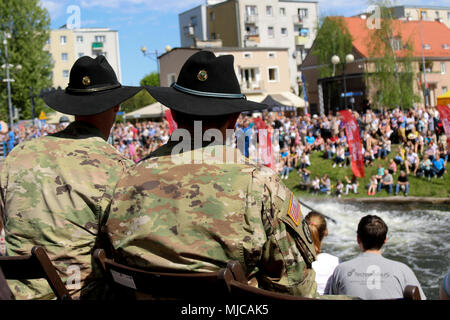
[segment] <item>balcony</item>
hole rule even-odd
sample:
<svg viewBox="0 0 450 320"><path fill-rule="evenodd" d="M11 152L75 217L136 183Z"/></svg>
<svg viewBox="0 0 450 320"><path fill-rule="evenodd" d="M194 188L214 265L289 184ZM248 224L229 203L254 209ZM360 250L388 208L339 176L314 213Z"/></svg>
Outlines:
<svg viewBox="0 0 450 320"><path fill-rule="evenodd" d="M260 42L260 38L259 34L248 34L245 36L247 45L252 45L254 44L255 46L259 44Z"/></svg>
<svg viewBox="0 0 450 320"><path fill-rule="evenodd" d="M245 94L246 93L259 93L263 92L262 81L245 81L241 83L241 92Z"/></svg>
<svg viewBox="0 0 450 320"><path fill-rule="evenodd" d="M249 15L247 14L245 18L245 23L248 24L256 24L258 20L258 15Z"/></svg>
<svg viewBox="0 0 450 320"><path fill-rule="evenodd" d="M92 50L97 51L102 51L103 49L103 42L93 42L92 45Z"/></svg>
<svg viewBox="0 0 450 320"><path fill-rule="evenodd" d="M304 19L306 18L298 15L294 15L293 18L293 23L298 25L302 25L306 19Z"/></svg>
<svg viewBox="0 0 450 320"><path fill-rule="evenodd" d="M298 45L306 45L307 41L308 43L309 37L299 36L295 36L295 44Z"/></svg>

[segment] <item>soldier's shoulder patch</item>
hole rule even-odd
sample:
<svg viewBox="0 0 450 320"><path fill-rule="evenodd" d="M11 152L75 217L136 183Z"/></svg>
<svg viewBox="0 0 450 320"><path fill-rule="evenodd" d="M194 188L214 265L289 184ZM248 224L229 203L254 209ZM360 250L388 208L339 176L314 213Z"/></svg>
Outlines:
<svg viewBox="0 0 450 320"><path fill-rule="evenodd" d="M292 192L291 193L290 198L290 202L288 211L288 215L292 220L295 224L297 226L299 226L299 224L301 216L301 210L300 205L298 201Z"/></svg>

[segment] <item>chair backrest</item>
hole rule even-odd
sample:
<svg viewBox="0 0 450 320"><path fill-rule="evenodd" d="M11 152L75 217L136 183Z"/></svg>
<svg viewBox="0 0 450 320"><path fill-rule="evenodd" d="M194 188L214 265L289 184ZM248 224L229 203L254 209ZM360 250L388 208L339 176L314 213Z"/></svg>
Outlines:
<svg viewBox="0 0 450 320"><path fill-rule="evenodd" d="M34 246L31 251L31 255L19 256L7 256L0 257L0 268L3 272L4 278L12 280L19 280L38 279L45 278L53 291L57 299L66 300L71 300L69 293L62 281L44 249L39 246Z"/></svg>
<svg viewBox="0 0 450 320"><path fill-rule="evenodd" d="M280 301L297 300L317 300L315 299L296 296L275 292L270 291L263 289L254 287L235 280L231 280L229 284L230 288L231 297L243 301L249 301L256 300L262 302Z"/></svg>
<svg viewBox="0 0 450 320"><path fill-rule="evenodd" d="M10 289L1 269L0 267L0 300L13 300L15 299L14 296L10 290Z"/></svg>
<svg viewBox="0 0 450 320"><path fill-rule="evenodd" d="M229 296L229 289L228 284L233 278L232 272L227 268L223 268L216 272L204 272L200 273L192 272L187 272L177 273L148 271L124 265L107 258L103 249L97 249L94 253L94 259L98 261L104 268L105 274L109 281L117 291L127 292L123 296L128 298L167 299L173 300L184 299L210 299L225 298Z"/></svg>
<svg viewBox="0 0 450 320"><path fill-rule="evenodd" d="M417 286L409 285L407 285L404 290L403 295L403 299L406 300L422 300L421 297L419 289Z"/></svg>

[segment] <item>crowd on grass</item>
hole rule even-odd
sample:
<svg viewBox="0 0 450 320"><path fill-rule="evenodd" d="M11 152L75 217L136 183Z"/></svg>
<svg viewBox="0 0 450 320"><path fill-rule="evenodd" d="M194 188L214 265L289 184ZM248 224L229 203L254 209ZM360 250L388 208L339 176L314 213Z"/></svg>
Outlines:
<svg viewBox="0 0 450 320"><path fill-rule="evenodd" d="M369 195L373 195L385 188L388 194L403 192L408 195L410 188L408 176L412 175L426 179L441 178L447 173L446 168L449 156L449 148L437 108L418 107L410 110L397 109L380 112L368 110L364 113L353 112L359 126L365 167L372 167L377 159L384 159L377 166L376 175L372 176L367 187ZM357 193L360 188L358 179L354 176L345 176L343 180L331 181L329 175L311 177L311 154L316 153L329 160L334 171L351 165L349 148L342 120L340 114L291 116L283 113L264 112L261 116L272 135L272 144L275 167L282 179L286 179L293 171L297 171L301 185L306 187L313 193L333 194L339 197L350 192ZM109 141L118 151L136 163L167 142L170 136L168 121L151 121L116 123L113 127ZM68 123L55 125L35 126L21 126L0 135L3 157L7 155L18 143L62 130ZM252 115L240 115L236 125L236 137L243 135L247 138L258 132ZM245 143L245 155L251 159L257 160L255 144ZM396 153L392 152L394 145L398 145Z"/></svg>

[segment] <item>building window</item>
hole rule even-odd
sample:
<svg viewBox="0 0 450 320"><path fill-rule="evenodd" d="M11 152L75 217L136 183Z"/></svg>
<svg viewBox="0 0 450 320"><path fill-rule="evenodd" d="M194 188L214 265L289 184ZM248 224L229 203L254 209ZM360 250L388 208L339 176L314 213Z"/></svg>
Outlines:
<svg viewBox="0 0 450 320"><path fill-rule="evenodd" d="M214 12L210 12L210 21L214 21L215 19L215 13Z"/></svg>
<svg viewBox="0 0 450 320"><path fill-rule="evenodd" d="M279 67L269 67L268 70L268 76L269 82L275 82L279 81L278 68Z"/></svg>
<svg viewBox="0 0 450 320"><path fill-rule="evenodd" d="M447 19L450 20L450 12L448 12L447 15Z"/></svg>
<svg viewBox="0 0 450 320"><path fill-rule="evenodd" d="M283 36L287 36L288 34L287 28L283 28L285 27L281 28L281 35Z"/></svg>
<svg viewBox="0 0 450 320"><path fill-rule="evenodd" d="M83 43L83 36L77 36L76 39L77 43Z"/></svg>
<svg viewBox="0 0 450 320"><path fill-rule="evenodd" d="M257 6L253 5L249 5L247 6L246 7L246 12L247 16L257 16L258 14L257 10Z"/></svg>
<svg viewBox="0 0 450 320"><path fill-rule="evenodd" d="M243 55L245 59L251 59L252 57L252 53L250 52L244 52Z"/></svg>
<svg viewBox="0 0 450 320"><path fill-rule="evenodd" d="M438 20L440 16L439 11L435 11L436 17Z"/></svg>
<svg viewBox="0 0 450 320"><path fill-rule="evenodd" d="M442 87L442 94L443 94L447 93L448 89L448 87Z"/></svg>
<svg viewBox="0 0 450 320"><path fill-rule="evenodd" d="M60 36L60 44L64 44L63 45L67 43L67 39L66 36Z"/></svg>
<svg viewBox="0 0 450 320"><path fill-rule="evenodd" d="M274 38L274 27L270 26L268 28L268 37L270 38Z"/></svg>
<svg viewBox="0 0 450 320"><path fill-rule="evenodd" d="M190 19L190 25L193 26L197 26L197 16L192 16Z"/></svg>
<svg viewBox="0 0 450 320"><path fill-rule="evenodd" d="M48 44L49 46L50 42L50 37L46 40L46 44Z"/></svg>
<svg viewBox="0 0 450 320"><path fill-rule="evenodd" d="M272 6L266 6L266 15L268 16L272 16L273 14L273 10Z"/></svg>
<svg viewBox="0 0 450 320"><path fill-rule="evenodd" d="M84 53L78 53L78 57L80 58L80 57L84 56Z"/></svg>
<svg viewBox="0 0 450 320"><path fill-rule="evenodd" d="M429 44L424 44L424 49L426 50L430 50L431 48Z"/></svg>
<svg viewBox="0 0 450 320"><path fill-rule="evenodd" d="M175 73L171 73L167 75L168 79L168 85L170 86L174 83L176 82L176 75Z"/></svg>
<svg viewBox="0 0 450 320"><path fill-rule="evenodd" d="M66 53L62 53L61 56L62 61L67 61L68 59L68 54Z"/></svg>
<svg viewBox="0 0 450 320"><path fill-rule="evenodd" d="M447 44L443 44L442 46L444 50L449 50L450 48L450 46Z"/></svg>
<svg viewBox="0 0 450 320"><path fill-rule="evenodd" d="M445 74L446 72L446 66L445 62L441 62L440 65L441 74Z"/></svg>
<svg viewBox="0 0 450 320"><path fill-rule="evenodd" d="M427 12L425 11L421 11L420 14L421 20L427 20Z"/></svg>
<svg viewBox="0 0 450 320"><path fill-rule="evenodd" d="M95 36L95 42L103 42L101 43L105 42L106 38L103 34L102 36Z"/></svg>
<svg viewBox="0 0 450 320"><path fill-rule="evenodd" d="M402 50L402 43L400 38L394 38L393 40L392 38L392 43L391 43L394 50L394 51L398 51Z"/></svg>
<svg viewBox="0 0 450 320"><path fill-rule="evenodd" d="M298 11L298 16L301 18L307 18L308 16L308 9L304 8L299 8Z"/></svg>
<svg viewBox="0 0 450 320"><path fill-rule="evenodd" d="M216 33L214 32L211 33L211 38L212 40L216 40L217 38Z"/></svg>
<svg viewBox="0 0 450 320"><path fill-rule="evenodd" d="M280 10L280 16L286 16L286 9L283 7L281 7Z"/></svg>
<svg viewBox="0 0 450 320"><path fill-rule="evenodd" d="M276 53L274 52L268 52L268 57L274 59L272 58L276 58Z"/></svg>
<svg viewBox="0 0 450 320"><path fill-rule="evenodd" d="M69 76L69 70L63 70L63 76L64 78L68 78Z"/></svg>
<svg viewBox="0 0 450 320"><path fill-rule="evenodd" d="M92 54L96 57L101 56L99 55L103 55L106 59L107 55L107 52L95 52Z"/></svg>

